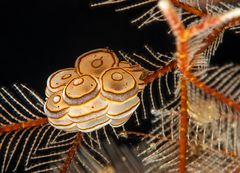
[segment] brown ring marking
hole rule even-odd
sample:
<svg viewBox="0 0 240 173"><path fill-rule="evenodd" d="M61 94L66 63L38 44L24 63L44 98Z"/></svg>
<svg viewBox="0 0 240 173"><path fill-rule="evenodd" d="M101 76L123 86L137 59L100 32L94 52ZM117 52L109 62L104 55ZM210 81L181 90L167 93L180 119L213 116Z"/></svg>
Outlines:
<svg viewBox="0 0 240 173"><path fill-rule="evenodd" d="M118 72L115 72L111 74L111 76L112 80L117 81L121 81L123 79L123 75Z"/></svg>
<svg viewBox="0 0 240 173"><path fill-rule="evenodd" d="M106 92L119 95L124 94L127 92L128 92L135 88L137 84L136 80L133 75L122 68L118 68L120 67L116 68L111 68L107 70L105 70L103 74L101 76L101 82L103 85L103 81L102 76L108 71L114 69L121 69L131 75L135 81L135 83L133 87L132 88L128 88L130 89L124 92L114 93L110 91L104 89L104 87L102 87L102 90Z"/></svg>
<svg viewBox="0 0 240 173"><path fill-rule="evenodd" d="M70 74L66 74L60 78L64 80L69 78L73 75Z"/></svg>
<svg viewBox="0 0 240 173"><path fill-rule="evenodd" d="M98 88L98 83L96 79L93 77L91 76L93 75L82 75L81 77L85 76L89 76L96 82L96 86L91 90L80 97L84 97L89 94L95 90L96 90L97 86ZM77 99L79 98L69 96L66 92L66 89L64 90L65 92L65 96L66 96L71 99ZM72 79L66 86L66 88L67 88L74 79ZM99 91L98 94L100 91L99 89ZM96 96L98 95L97 93Z"/></svg>
<svg viewBox="0 0 240 173"><path fill-rule="evenodd" d="M103 60L102 59L103 57L98 58L100 59L94 59L91 63L91 67L96 68L98 68L103 65ZM98 64L94 64L99 62L96 61L100 61L100 63ZM95 56L96 56L96 55L95 54Z"/></svg>
<svg viewBox="0 0 240 173"><path fill-rule="evenodd" d="M76 79L78 78L73 79L73 85L76 86L80 85L84 83L84 80L81 76L80 78ZM75 81L75 80L81 80L80 83L76 83L78 84L74 83Z"/></svg>
<svg viewBox="0 0 240 173"><path fill-rule="evenodd" d="M56 104L60 102L61 100L61 96L59 95L55 95L53 98L53 103ZM59 100L56 100L57 99Z"/></svg>

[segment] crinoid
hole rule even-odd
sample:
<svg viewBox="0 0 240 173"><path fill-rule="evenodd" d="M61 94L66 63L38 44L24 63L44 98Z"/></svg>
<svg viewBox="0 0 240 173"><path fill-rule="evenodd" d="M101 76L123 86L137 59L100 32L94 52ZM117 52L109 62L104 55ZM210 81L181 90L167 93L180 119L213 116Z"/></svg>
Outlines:
<svg viewBox="0 0 240 173"><path fill-rule="evenodd" d="M239 112L240 108L239 91L239 82L240 66L231 64L220 67L211 67L198 68L201 63L205 61L201 57L209 44L215 39L222 30L233 25L238 25L240 20L240 9L235 9L220 15L209 16L203 19L199 22L186 28L181 21L179 16L170 2L166 0L163 0L158 3L160 8L167 20L176 39L176 59L163 68L163 73L160 69L151 74L154 76L161 76L166 74L174 69L178 75L178 82L175 98L159 109L153 109L152 113L156 115L153 123L155 127L150 134L144 134L131 132L126 132L127 134L143 136L147 139L148 146L138 155L143 158L143 162L147 168L147 172L219 172L239 172L239 144L240 140L239 135ZM156 78L151 75L144 79L146 83ZM150 96L154 105L154 93Z"/></svg>
<svg viewBox="0 0 240 173"><path fill-rule="evenodd" d="M175 1L161 0L155 9L160 17L169 23L171 31L176 39L176 53L168 56L155 51L146 44L147 57L139 53L128 54L119 50L117 57L121 57L126 61L115 61L111 64L111 58L115 58L115 54L104 64L102 60L110 55L103 55L96 61L95 53L86 59L86 64L80 67L81 58L75 64L76 70L70 69L74 74L69 75L66 69L53 74L49 79L46 91L47 101L23 84L14 84L12 89L0 87L0 172L124 172L240 172L240 137L238 133L240 129L239 119L240 103L240 69L239 65L230 64L219 67L212 67L208 62L212 54L207 54L209 48L219 37L225 29L236 27L240 22L240 9L223 3L227 10L219 10L218 1L214 1L214 9L218 9L218 13L211 13L208 1L202 1L196 4L191 1ZM199 14L200 19L185 27L181 18L173 6L178 4L183 9L196 15ZM94 125L86 123L82 118L69 113L69 109L73 112L74 108L80 109L83 114L91 110L101 114L108 121L103 125L97 116L87 116L87 121L94 121ZM134 113L137 117L137 123L142 129L134 131L128 120L140 102L141 103L138 109ZM101 64L107 65L106 69L94 72L87 63L100 68ZM85 77L89 77L84 88L79 93L76 87L84 83ZM111 79L119 81L126 75L127 80L122 83L112 83ZM127 0L107 1L105 3L128 3ZM107 106L120 113L111 116ZM146 0L136 6L158 2L155 0L151 1ZM96 106L100 106L106 112L95 111ZM130 127L115 129L116 126L125 124ZM93 101L98 101L106 104L102 107ZM155 19L155 13L146 13ZM142 139L132 143L131 138ZM127 117L118 116L127 112ZM145 125L151 126L150 133ZM86 108L87 103L91 105L91 109ZM148 117L151 122L142 121ZM134 101L132 110L130 102ZM89 95L82 99L81 95ZM106 101L102 101L102 97L106 97ZM115 73L108 73L111 69ZM109 123L111 127L104 127ZM79 123L84 123L80 128ZM119 102L117 107L115 101ZM102 51L107 49L97 49Z"/></svg>

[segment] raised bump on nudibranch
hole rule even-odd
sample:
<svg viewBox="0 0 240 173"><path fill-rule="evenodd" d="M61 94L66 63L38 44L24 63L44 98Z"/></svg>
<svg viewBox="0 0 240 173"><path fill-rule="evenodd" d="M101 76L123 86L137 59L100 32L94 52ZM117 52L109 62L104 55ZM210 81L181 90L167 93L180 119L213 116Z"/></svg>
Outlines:
<svg viewBox="0 0 240 173"><path fill-rule="evenodd" d="M127 100L137 95L138 91L138 87L135 78L129 72L121 68L110 68L103 72L101 76L100 75L100 80L102 92L101 92L104 97L112 101L122 102Z"/></svg>
<svg viewBox="0 0 240 173"><path fill-rule="evenodd" d="M75 67L78 73L81 74L90 74L96 77L99 77L103 71L109 68L117 66L118 62L119 62L118 58L114 52L107 49L97 49L90 51L78 57L75 63Z"/></svg>
<svg viewBox="0 0 240 173"><path fill-rule="evenodd" d="M71 105L81 104L85 103L94 99L98 96L100 91L100 87L98 82L96 78L95 79L92 75L88 75L86 74L71 80L66 86L63 91L63 98L65 102Z"/></svg>
<svg viewBox="0 0 240 173"><path fill-rule="evenodd" d="M47 81L47 87L45 92L48 98L52 93L62 90L69 81L78 76L78 74L76 73L74 68L65 68L67 69L62 69L57 71L50 75Z"/></svg>
<svg viewBox="0 0 240 173"><path fill-rule="evenodd" d="M62 97L62 91L59 91L55 93L50 96L47 100L44 106L44 110L47 116L53 118L60 118L62 116L66 115L68 113L69 109L69 105L65 103Z"/></svg>

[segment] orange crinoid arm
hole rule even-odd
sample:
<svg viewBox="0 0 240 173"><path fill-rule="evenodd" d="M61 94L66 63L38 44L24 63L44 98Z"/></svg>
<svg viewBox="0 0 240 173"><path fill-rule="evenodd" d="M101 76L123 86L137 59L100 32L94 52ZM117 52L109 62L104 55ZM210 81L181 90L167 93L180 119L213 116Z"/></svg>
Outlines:
<svg viewBox="0 0 240 173"><path fill-rule="evenodd" d="M32 127L39 126L43 124L48 123L48 122L47 118L40 118L42 119L31 120L26 122L14 123L9 125L5 125L1 127L0 128L0 133L5 133L9 132L23 129Z"/></svg>
<svg viewBox="0 0 240 173"><path fill-rule="evenodd" d="M191 26L190 28L185 28L170 2L167 0L163 0L159 2L159 7L163 13L169 24L172 31L176 38L176 42L177 50L176 54L177 56L177 64L178 68L182 75L181 79L180 88L180 111L179 134L179 172L186 172L186 150L187 146L188 116L188 107L187 88L189 82L206 93L214 97L220 101L223 102L229 106L234 108L239 111L240 105L226 96L220 93L206 84L198 80L191 71L191 68L197 60L202 52L206 50L206 48L218 35L218 34L228 26L237 25L240 23L240 9L233 10L229 12L222 15L209 17L206 18L199 23Z"/></svg>
<svg viewBox="0 0 240 173"><path fill-rule="evenodd" d="M184 9L184 10L196 15L200 17L205 17L207 14L189 5L185 3L181 2L178 0L171 0L171 1L176 7Z"/></svg>

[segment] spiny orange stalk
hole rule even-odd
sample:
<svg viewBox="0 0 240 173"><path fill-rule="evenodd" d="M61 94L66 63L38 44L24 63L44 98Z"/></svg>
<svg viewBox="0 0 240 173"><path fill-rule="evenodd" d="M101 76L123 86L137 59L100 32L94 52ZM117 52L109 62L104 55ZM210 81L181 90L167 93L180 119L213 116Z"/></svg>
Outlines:
<svg viewBox="0 0 240 173"><path fill-rule="evenodd" d="M172 61L167 65L163 67L158 69L151 74L144 78L144 83L147 84L153 82L153 81L161 76L163 76L168 73L172 71L172 70L176 68L177 64L177 62L178 61L174 60Z"/></svg>
<svg viewBox="0 0 240 173"><path fill-rule="evenodd" d="M182 77L180 88L181 86L181 97L180 104L181 108L180 111L179 128L179 171L180 173L184 173L186 168L186 158L187 140L188 120L187 105L187 83L185 79L183 78Z"/></svg>
<svg viewBox="0 0 240 173"><path fill-rule="evenodd" d="M40 119L33 120L26 122L18 123L10 124L12 125L7 125L0 127L0 133L5 133L9 132L23 129L31 127L39 126L48 122L48 119L46 118L42 118Z"/></svg>
<svg viewBox="0 0 240 173"><path fill-rule="evenodd" d="M160 8L162 9L163 13L167 19L171 28L172 28L174 35L177 35L178 42L177 47L177 63L178 67L181 72L187 70L188 63L187 59L188 57L187 53L188 45L187 43L188 39L188 32L186 32L185 28L174 10L167 1L164 1L164 2L160 4ZM184 173L186 168L186 159L187 137L188 120L187 105L187 84L186 80L182 77L180 86L181 90L180 104L181 108L180 110L179 129L179 171L180 173Z"/></svg>
<svg viewBox="0 0 240 173"><path fill-rule="evenodd" d="M181 2L178 1L180 0L171 0L171 1L176 7L184 9L186 11L196 15L200 17L204 17L208 15L207 14L189 5L185 3Z"/></svg>
<svg viewBox="0 0 240 173"><path fill-rule="evenodd" d="M79 132L77 135L77 136L72 146L67 155L67 157L64 163L61 171L59 172L61 173L65 173L67 172L73 158L76 152L77 148L78 147L80 143L82 138L82 134Z"/></svg>

